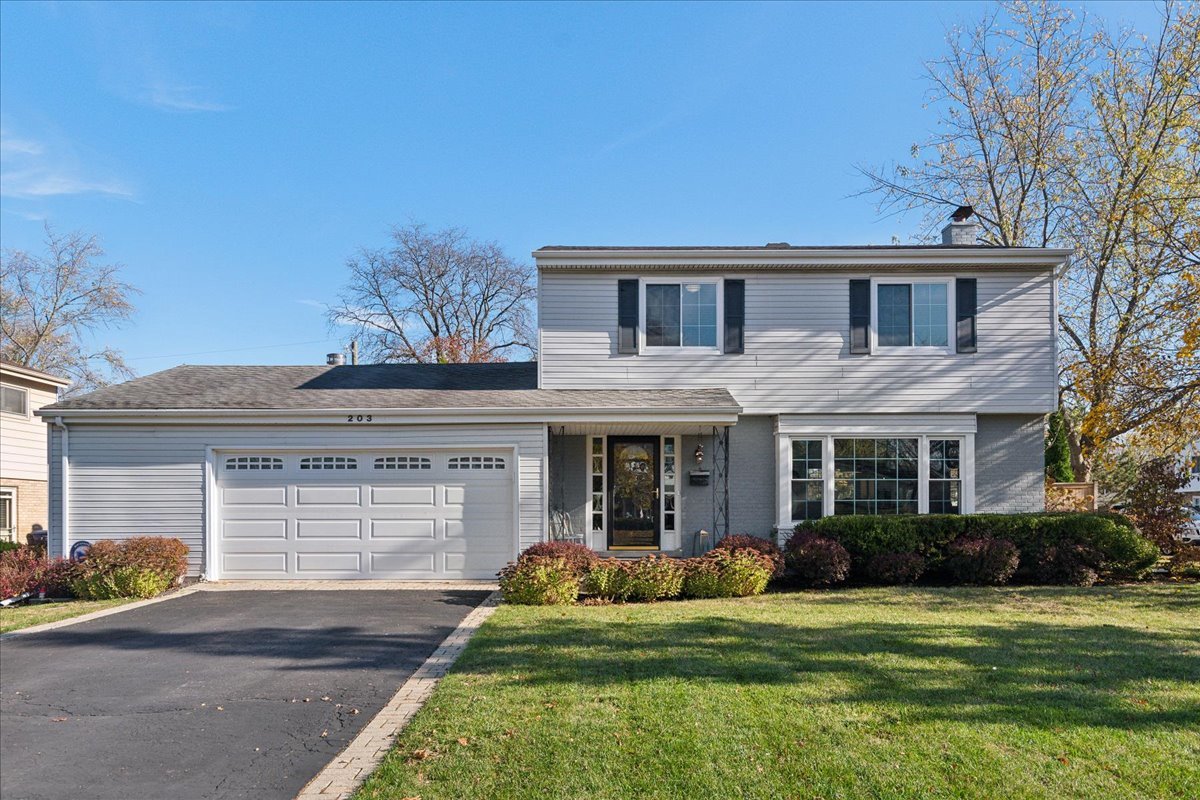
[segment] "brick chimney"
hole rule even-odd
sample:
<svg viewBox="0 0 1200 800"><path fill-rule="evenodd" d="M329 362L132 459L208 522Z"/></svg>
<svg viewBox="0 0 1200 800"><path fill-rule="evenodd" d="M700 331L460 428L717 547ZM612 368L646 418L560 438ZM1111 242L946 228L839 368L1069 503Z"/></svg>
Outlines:
<svg viewBox="0 0 1200 800"><path fill-rule="evenodd" d="M964 205L957 208L951 216L950 221L942 230L942 246L964 246L977 244L979 233L979 225L970 218L974 215L973 207L969 205Z"/></svg>

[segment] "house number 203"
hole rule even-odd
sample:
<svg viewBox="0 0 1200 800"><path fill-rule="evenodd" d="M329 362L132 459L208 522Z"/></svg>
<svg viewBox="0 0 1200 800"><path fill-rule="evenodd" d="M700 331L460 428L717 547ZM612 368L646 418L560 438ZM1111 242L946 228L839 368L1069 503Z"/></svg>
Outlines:
<svg viewBox="0 0 1200 800"><path fill-rule="evenodd" d="M351 414L347 416L347 422L356 422L361 423L365 422L368 423L373 421L372 415L368 414L367 415L359 414Z"/></svg>

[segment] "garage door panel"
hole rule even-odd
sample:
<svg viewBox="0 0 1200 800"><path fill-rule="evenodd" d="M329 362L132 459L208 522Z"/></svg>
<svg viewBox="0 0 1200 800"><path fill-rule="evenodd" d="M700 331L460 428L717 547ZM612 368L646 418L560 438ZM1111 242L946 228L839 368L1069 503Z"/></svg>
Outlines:
<svg viewBox="0 0 1200 800"><path fill-rule="evenodd" d="M231 553L226 552L222 560L222 570L228 573L256 573L287 577L288 573L288 554L279 552Z"/></svg>
<svg viewBox="0 0 1200 800"><path fill-rule="evenodd" d="M371 552L370 557L370 564L372 573L407 573L411 575L428 574L435 572L435 553L389 552Z"/></svg>
<svg viewBox="0 0 1200 800"><path fill-rule="evenodd" d="M371 524L371 538L376 539L399 538L424 539L436 539L436 520L386 520L372 519Z"/></svg>
<svg viewBox="0 0 1200 800"><path fill-rule="evenodd" d="M303 576L312 573L345 573L352 575L360 573L362 569L362 554L358 552L349 553L339 552L302 552L297 554L297 573Z"/></svg>
<svg viewBox="0 0 1200 800"><path fill-rule="evenodd" d="M286 540L288 533L288 521L285 519L235 520L222 521L222 530L223 538L230 540L263 539L279 539Z"/></svg>
<svg viewBox="0 0 1200 800"><path fill-rule="evenodd" d="M346 486L311 486L297 485L297 506L335 505L340 506L359 506L361 502L361 487L356 485Z"/></svg>
<svg viewBox="0 0 1200 800"><path fill-rule="evenodd" d="M219 547L223 576L230 579L307 578L363 578L390 579L453 578L491 578L514 554L513 512L515 470L447 469L450 454L433 452L422 456L431 466L412 466L413 461L378 454L359 451L333 455L357 459L360 465L373 465L378 458L394 458L396 467L350 471L301 471L295 468L298 459L314 454L287 455L284 469L219 473Z"/></svg>
<svg viewBox="0 0 1200 800"><path fill-rule="evenodd" d="M357 519L321 519L317 520L301 519L296 520L296 539L362 539L362 520Z"/></svg>
<svg viewBox="0 0 1200 800"><path fill-rule="evenodd" d="M225 506L233 507L244 506L275 507L285 507L287 503L287 487L280 486L260 487L225 487L222 492L222 500Z"/></svg>
<svg viewBox="0 0 1200 800"><path fill-rule="evenodd" d="M435 486L371 486L371 503L375 506L386 506L390 505L407 506L422 506L431 507L435 505Z"/></svg>

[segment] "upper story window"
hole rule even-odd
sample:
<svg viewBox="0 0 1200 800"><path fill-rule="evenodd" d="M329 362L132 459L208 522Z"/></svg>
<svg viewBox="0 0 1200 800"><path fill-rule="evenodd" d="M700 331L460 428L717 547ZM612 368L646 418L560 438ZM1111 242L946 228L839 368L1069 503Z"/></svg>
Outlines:
<svg viewBox="0 0 1200 800"><path fill-rule="evenodd" d="M12 386L0 386L0 410L9 413L24 416L28 416L28 391L23 388Z"/></svg>
<svg viewBox="0 0 1200 800"><path fill-rule="evenodd" d="M643 327L645 348L699 348L716 350L718 346L718 321L720 317L720 296L718 279L701 281L669 282L647 281L643 283L642 307L644 311Z"/></svg>
<svg viewBox="0 0 1200 800"><path fill-rule="evenodd" d="M950 281L894 281L886 278L875 283L875 335L878 348L930 348L945 349L950 346L951 304Z"/></svg>

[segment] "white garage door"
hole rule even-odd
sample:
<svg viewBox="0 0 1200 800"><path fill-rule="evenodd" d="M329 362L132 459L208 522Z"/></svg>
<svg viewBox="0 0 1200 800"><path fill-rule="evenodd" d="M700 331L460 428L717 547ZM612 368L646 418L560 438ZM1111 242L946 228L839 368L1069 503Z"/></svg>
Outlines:
<svg viewBox="0 0 1200 800"><path fill-rule="evenodd" d="M226 453L218 454L218 555L222 579L386 579L491 578L514 554L513 482L516 470L511 451Z"/></svg>

